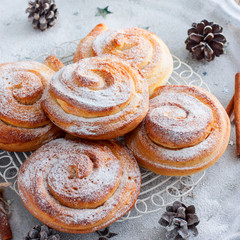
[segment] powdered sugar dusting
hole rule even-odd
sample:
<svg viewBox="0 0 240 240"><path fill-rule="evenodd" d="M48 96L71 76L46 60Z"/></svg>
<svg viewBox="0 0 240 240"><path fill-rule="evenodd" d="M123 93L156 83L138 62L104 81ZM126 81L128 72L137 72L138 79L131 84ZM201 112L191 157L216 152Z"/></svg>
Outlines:
<svg viewBox="0 0 240 240"><path fill-rule="evenodd" d="M141 159L142 162L146 162L155 166L156 167L166 169L177 169L182 170L193 169L197 169L203 166L207 166L211 162L219 158L221 152L227 145L229 134L229 120L222 106L216 98L206 91L196 87L176 86L164 86L155 93L151 102L151 106L162 102L161 96L162 96L166 105L174 99L179 106L188 111L192 111L196 114L196 119L199 124L196 129L206 124L206 119L213 117L213 122L210 131L207 136L197 143L192 146L188 146L181 148L177 148L166 147L152 141L147 132L146 122L145 121L135 130L130 138L134 138L128 141L128 145L138 159ZM158 123L182 132L184 137L186 133L188 138L189 130L194 126L183 125L179 124L178 126L168 126L170 120L163 123ZM145 153L148 151L151 152L151 157L147 158ZM175 139L175 133L171 132L170 139ZM199 109L193 111L192 107ZM178 133L176 139L180 141L180 137L178 138ZM193 101L192 96L197 99ZM209 109L211 109L211 114L209 113ZM188 105L180 105L184 103ZM197 108L195 104L199 104ZM198 131L194 134L198 135ZM187 98L185 94L189 95ZM201 106L202 104L207 106ZM155 119L157 122L158 118Z"/></svg>
<svg viewBox="0 0 240 240"><path fill-rule="evenodd" d="M171 147L175 145L179 148L183 147L188 144L189 145L194 145L198 143L202 138L207 136L210 132L213 124L213 115L211 109L206 105L196 98L186 93L177 93L169 91L171 92L163 93L150 101L150 108L148 114L146 118L146 127L153 141L171 148Z"/></svg>
<svg viewBox="0 0 240 240"><path fill-rule="evenodd" d="M104 154L97 149L89 150L89 149L77 151L77 146L71 154L64 154L65 148L64 146L54 157L57 161L53 166L48 175L47 181L53 195L58 197L59 201L64 205L71 207L72 206L79 208L84 208L85 204L88 203L94 206L100 205L108 198L112 191L114 191L120 180L121 170L121 166L119 161L108 149L104 149Z"/></svg>
<svg viewBox="0 0 240 240"><path fill-rule="evenodd" d="M54 76L51 82L51 90L56 96L58 98L78 108L82 108L87 109L88 112L93 112L96 114L99 112L103 112L107 110L106 114L108 114L110 108L119 108L118 111L130 101L135 89L135 83L131 76L118 62L108 61L107 62L97 58L85 59L77 63L67 66Z"/></svg>
<svg viewBox="0 0 240 240"><path fill-rule="evenodd" d="M143 29L137 28L122 28L117 30L109 30L104 32L97 36L93 43L92 47L94 52L97 56L101 56L107 54L114 55L130 63L138 66L141 70L145 77L151 76L151 72L157 68L158 68L158 73L163 73L165 69L169 67L170 59L165 58L165 54L169 53L168 49L162 41L158 37L151 33Z"/></svg>
<svg viewBox="0 0 240 240"><path fill-rule="evenodd" d="M37 62L22 62L8 63L0 65L0 133L1 131L0 140L0 144L3 149L12 150L14 145L15 151L29 150L33 149L58 135L61 132L56 130L57 129L49 120L46 116L41 106L42 97L51 78L54 73L55 72L43 64Z"/></svg>
<svg viewBox="0 0 240 240"><path fill-rule="evenodd" d="M116 70L115 72L113 85L117 84L115 91L118 91L124 88L122 97L120 91L118 99L118 92L115 99L115 92L110 93L108 89L98 90L91 90L91 94L92 98L90 100L88 95L84 94L80 97L71 87L71 94L69 95L62 91L65 88L72 86L71 80L67 86L63 88L60 83L61 79L56 80L54 84L54 90L51 89L47 91L43 102L43 106L52 121L58 126L66 131L78 136L85 137L91 137L103 135L105 139L109 133L114 133L116 137L124 134L124 132L118 132L118 130L123 130L130 126L134 127L139 124L146 114L149 102L147 84L146 80L141 77L138 72L127 64L115 59L103 58L92 58L88 60L80 60L83 61L99 61L107 65L109 69L113 63L113 70L117 67L119 72L121 71L121 78L119 79ZM64 100L65 103L71 103L74 108L73 113L69 113L64 110L64 105L61 105L60 99ZM81 87L80 93L87 91L85 87ZM53 78L60 78L61 71ZM120 98L125 99L122 104L119 100ZM76 102L78 98L80 98L81 102ZM129 98L129 91L131 92L131 96ZM96 102L96 106L91 105ZM129 81L125 86L126 80ZM111 97L112 101L108 102ZM106 96L102 94L106 92ZM125 89L129 86L130 89ZM51 90L54 93L50 94ZM73 82L75 80L71 78ZM117 83L119 80L120 84Z"/></svg>
<svg viewBox="0 0 240 240"><path fill-rule="evenodd" d="M151 42L146 39L146 31L145 35L137 34L135 28L131 28L129 29L109 30L97 36L92 46L93 50L98 57L105 54L111 54L119 57L122 59L126 60L130 63L141 67L142 62L145 62L147 58L153 54Z"/></svg>
<svg viewBox="0 0 240 240"><path fill-rule="evenodd" d="M1 120L9 123L15 126L19 126L19 125L23 127L30 124L31 128L35 125L45 125L46 121L46 117L41 107L42 94L47 84L50 80L54 72L48 68L44 65L36 62L18 62L14 63L4 64L0 66L0 116Z"/></svg>
<svg viewBox="0 0 240 240"><path fill-rule="evenodd" d="M106 142L105 147L103 142L97 143L93 142L59 139L51 142L42 147L34 153L30 158L25 161L20 170L18 181L19 193L24 203L35 216L38 216L37 211L43 212L46 217L41 221L46 222L48 218L52 218L51 225L60 230L65 230L72 227L72 230L79 231L90 228L98 229L117 219L127 212L135 201L140 190L140 172L136 162L129 152L122 146L114 142ZM89 175L77 180L76 187L79 187L79 191L69 190L68 195L78 200L78 197L82 198L86 194L86 200L92 200L100 194L107 193L109 188L118 178L114 179L120 166L121 170L120 181L116 190L102 205L96 208L88 209L73 209L63 205L52 195L48 185L52 172L57 174L56 180L58 179L59 183L54 182L55 189L59 190L68 186L62 181L66 180L66 176L60 176L65 173L58 166L59 163L64 169L68 164L70 158L71 166L78 156L74 154L88 154L94 162L92 171ZM106 163L108 166L103 170L101 165L102 161L105 157L110 158ZM30 206L28 205L29 197L34 204ZM93 184L90 180L96 181L99 177L99 181ZM50 216L58 216L56 220ZM97 222L103 221L100 226ZM83 186L84 182L87 186ZM80 165L87 159L81 162ZM60 172L56 171L58 168ZM97 178L93 177L94 174Z"/></svg>

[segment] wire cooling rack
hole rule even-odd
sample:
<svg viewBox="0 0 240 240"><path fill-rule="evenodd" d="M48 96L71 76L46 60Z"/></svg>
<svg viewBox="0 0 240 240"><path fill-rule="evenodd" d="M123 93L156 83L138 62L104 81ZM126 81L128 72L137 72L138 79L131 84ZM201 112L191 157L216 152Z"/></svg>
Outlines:
<svg viewBox="0 0 240 240"><path fill-rule="evenodd" d="M124 216L119 221L124 221L128 219L134 219L149 213L157 211L166 206L172 203L176 200L180 200L184 197L190 195L195 186L201 181L205 174L205 171L199 173L194 175L181 177L169 177L156 174L141 167L142 180L141 191L133 209ZM19 168L27 157L31 155L31 152L24 153L8 152L0 150L0 181L1 177L5 182L11 182L12 184L11 188L18 194L16 181ZM173 56L174 64L173 72L167 84L179 84L199 86L209 91L208 87L199 74L193 71L191 67L175 56ZM79 41L79 39L74 41L64 43L56 47L50 51L34 59L36 61L43 62L45 58L51 54L53 54L58 58L66 65L72 63L73 55Z"/></svg>

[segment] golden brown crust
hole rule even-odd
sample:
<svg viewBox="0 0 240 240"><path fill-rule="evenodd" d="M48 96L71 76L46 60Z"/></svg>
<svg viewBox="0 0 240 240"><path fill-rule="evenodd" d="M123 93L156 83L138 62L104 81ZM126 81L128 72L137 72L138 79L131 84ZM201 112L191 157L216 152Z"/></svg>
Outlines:
<svg viewBox="0 0 240 240"><path fill-rule="evenodd" d="M59 59L54 56L56 55L51 55L47 57L43 63L44 64L56 72L60 70L60 69L64 67L64 65Z"/></svg>
<svg viewBox="0 0 240 240"><path fill-rule="evenodd" d="M84 58L92 57L95 56L91 48L92 43L97 36L108 29L108 28L105 24L101 23L100 23L84 38L79 42L77 49L74 54L73 61L74 63Z"/></svg>
<svg viewBox="0 0 240 240"><path fill-rule="evenodd" d="M16 152L23 152L32 151L37 149L44 144L54 139L60 137L62 137L66 134L53 124L51 123L47 125L44 127L36 129L26 129L15 127L13 127L9 125L5 125L4 123L0 122L0 133L1 131L0 140L0 149L7 151Z"/></svg>
<svg viewBox="0 0 240 240"><path fill-rule="evenodd" d="M126 144L133 152L140 165L161 175L178 176L193 174L203 170L207 168L216 162L224 152L228 144L230 133L230 124L229 119L224 109L218 100L210 93L198 87L191 86L171 85L160 87L155 91L150 100L150 104L149 111L144 121L133 131L126 136Z"/></svg>
<svg viewBox="0 0 240 240"><path fill-rule="evenodd" d="M83 140L57 139L43 146L31 155L24 163L21 167L18 177L18 187L20 196L25 206L34 216L47 225L60 231L72 233L87 233L95 231L107 226L118 219L130 210L136 201L140 191L141 180L140 171L136 161L130 151L125 147L116 141L102 141L96 142Z"/></svg>
<svg viewBox="0 0 240 240"><path fill-rule="evenodd" d="M50 86L45 98L42 103L43 108L51 120L58 126L67 132L76 136L84 138L98 140L114 138L123 135L136 127L140 123L147 113L149 100L148 95L147 83L141 76L136 69L133 68L128 64L118 59L110 57L106 58L101 58L95 57L81 60L77 63L67 66L54 75L51 81Z"/></svg>
<svg viewBox="0 0 240 240"><path fill-rule="evenodd" d="M46 88L51 78L55 72L46 66L46 65L31 61L21 62L1 64L0 67L0 133L0 149L11 151L29 151L34 150L46 142L59 136L64 136L61 130L52 124L45 114L41 106L41 102Z"/></svg>
<svg viewBox="0 0 240 240"><path fill-rule="evenodd" d="M150 96L157 87L166 83L172 72L173 64L172 56L164 42L156 35L146 30L139 28L125 28L113 31L108 29L108 27L104 24L99 24L84 38L79 43L73 59L76 62L84 58L98 56L113 55L138 67L141 71L144 77L148 80L149 90Z"/></svg>

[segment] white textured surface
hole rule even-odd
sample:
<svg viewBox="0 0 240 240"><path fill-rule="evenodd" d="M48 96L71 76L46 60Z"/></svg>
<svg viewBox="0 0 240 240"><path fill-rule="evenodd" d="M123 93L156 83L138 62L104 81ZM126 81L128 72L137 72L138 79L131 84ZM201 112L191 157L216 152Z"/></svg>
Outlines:
<svg viewBox="0 0 240 240"><path fill-rule="evenodd" d="M192 66L194 70L200 74L208 84L212 92L217 96L225 107L232 97L234 85L234 75L240 68L240 25L238 21L227 13L216 3L209 1L179 0L166 1L162 0L158 1L151 0L93 1L57 0L60 14L57 26L45 32L35 31L27 21L27 17L24 12L27 6L27 1L17 0L13 1L1 0L0 11L0 62L16 61L16 60L32 58L63 42L82 37L99 22L105 22L112 28L131 26L150 27L149 30L154 32L166 42L171 52ZM236 234L240 229L240 221L239 217L240 209L239 201L240 195L240 161L235 156L235 138L234 129L232 129L231 140L233 144L229 145L227 150L218 163L209 169L204 179L194 191L193 198L189 197L183 200L187 204L193 203L195 205L201 221L198 228L199 232L198 240L233 239L240 239L239 237L229 238L230 234ZM209 63L193 61L185 49L186 32L193 21L199 21L205 18L217 22L223 26L225 35L228 41L227 54ZM110 230L119 234L113 239L150 240L164 239L164 232L157 222L162 212L157 212L135 220L112 224ZM6 196L10 199L15 199L12 205L13 210L11 220L15 240L20 240L37 221L25 210L20 201L12 191L7 191ZM62 234L63 240L98 239L97 233L83 235L72 235ZM105 20L101 17L95 17L97 7L105 8L108 4L113 14L108 15ZM220 4L226 1L222 0L218 3Z"/></svg>

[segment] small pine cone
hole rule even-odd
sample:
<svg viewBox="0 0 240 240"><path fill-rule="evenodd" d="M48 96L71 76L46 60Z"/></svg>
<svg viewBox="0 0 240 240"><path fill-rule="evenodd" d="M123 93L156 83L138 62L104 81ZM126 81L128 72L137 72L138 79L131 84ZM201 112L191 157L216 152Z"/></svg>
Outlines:
<svg viewBox="0 0 240 240"><path fill-rule="evenodd" d="M55 25L57 20L58 14L58 10L57 8L54 0L30 0L29 2L29 6L26 10L26 13L28 13L28 21L32 23L34 28L43 31Z"/></svg>
<svg viewBox="0 0 240 240"><path fill-rule="evenodd" d="M57 231L48 227L45 225L37 225L30 230L28 234L25 238L25 240L61 240L59 234L57 234Z"/></svg>
<svg viewBox="0 0 240 240"><path fill-rule="evenodd" d="M195 207L192 205L188 207L187 207L182 203L178 201L174 201L173 206L167 206L166 208L166 212L164 213L158 223L167 229L166 235L167 239L174 240L185 240L189 238L190 237L194 237L198 235L198 231L196 227L199 223L200 222L195 212Z"/></svg>
<svg viewBox="0 0 240 240"><path fill-rule="evenodd" d="M218 57L222 54L224 53L224 49L226 41L226 39L222 33L223 28L217 24L216 24L212 22L208 22L207 20L203 20L199 23L193 23L191 28L188 31L188 37L185 42L186 44L186 49L189 50L192 54L192 56L198 60L204 59L208 61L210 61L214 60L215 56Z"/></svg>

